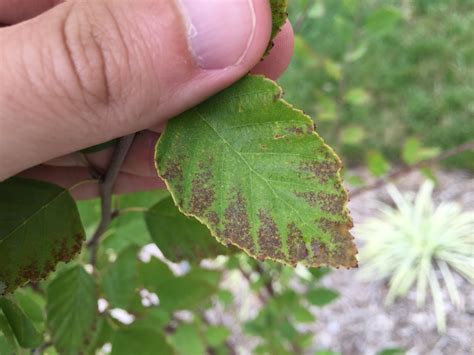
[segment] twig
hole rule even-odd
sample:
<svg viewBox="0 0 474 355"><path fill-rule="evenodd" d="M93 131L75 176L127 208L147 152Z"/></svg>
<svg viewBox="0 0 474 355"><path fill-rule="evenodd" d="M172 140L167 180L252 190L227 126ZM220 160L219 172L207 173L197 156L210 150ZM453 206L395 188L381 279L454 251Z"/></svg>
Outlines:
<svg viewBox="0 0 474 355"><path fill-rule="evenodd" d="M41 345L37 348L36 348L31 351L32 355L42 355L46 349L52 346L54 344L51 342L47 342Z"/></svg>
<svg viewBox="0 0 474 355"><path fill-rule="evenodd" d="M238 268L242 275L247 281L250 287L252 283L251 276L248 272L246 272L240 265ZM257 292L257 294L262 304L266 304L267 300L267 299L264 294L260 293L262 292Z"/></svg>
<svg viewBox="0 0 474 355"><path fill-rule="evenodd" d="M108 168L102 180L99 184L99 188L101 200L101 220L94 234L87 244L91 252L91 264L95 266L98 247L100 239L108 227L112 219L112 196L114 187L121 167L125 159L132 144L135 134L131 134L121 138L117 143Z"/></svg>
<svg viewBox="0 0 474 355"><path fill-rule="evenodd" d="M370 184L354 190L350 194L351 198L355 197L368 191L376 189L384 185L393 180L395 180L415 170L430 166L436 163L466 151L474 150L474 141L471 141L445 151L437 156L429 159L423 160L415 164L408 166L403 167L394 171L386 176L376 180Z"/></svg>
<svg viewBox="0 0 474 355"><path fill-rule="evenodd" d="M275 291L273 285L273 283L271 279L267 279L269 280L265 281L265 287L269 296L272 297L275 295ZM258 261L255 268L255 271L261 276L259 277L265 278L265 271L262 266Z"/></svg>

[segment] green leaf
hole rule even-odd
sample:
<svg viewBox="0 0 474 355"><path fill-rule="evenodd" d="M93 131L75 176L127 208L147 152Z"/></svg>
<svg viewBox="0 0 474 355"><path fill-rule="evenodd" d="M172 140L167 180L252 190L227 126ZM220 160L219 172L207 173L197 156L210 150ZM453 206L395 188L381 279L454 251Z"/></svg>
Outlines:
<svg viewBox="0 0 474 355"><path fill-rule="evenodd" d="M45 314L45 301L43 297L36 293L32 289L28 289L19 289L14 293L14 297L16 301L19 306L25 313L28 318L32 320L36 328L41 332L44 330Z"/></svg>
<svg viewBox="0 0 474 355"><path fill-rule="evenodd" d="M343 129L340 136L342 143L350 145L355 145L360 143L364 140L365 136L365 132L363 128L364 127L356 126L348 126Z"/></svg>
<svg viewBox="0 0 474 355"><path fill-rule="evenodd" d="M381 35L385 34L391 31L397 24L401 20L402 16L399 10L393 7L383 7L372 12L368 17L365 25L367 30L374 34Z"/></svg>
<svg viewBox="0 0 474 355"><path fill-rule="evenodd" d="M331 289L320 287L322 288L315 288L307 292L307 300L312 304L318 306L323 306L328 304L332 302L339 297L339 293L338 292Z"/></svg>
<svg viewBox="0 0 474 355"><path fill-rule="evenodd" d="M138 273L138 248L135 246L130 246L121 253L113 263L109 265L105 271L102 281L102 288L107 299L113 307L127 309L133 304L139 303L138 284L139 280Z"/></svg>
<svg viewBox="0 0 474 355"><path fill-rule="evenodd" d="M221 303L225 306L228 306L232 304L234 300L234 297L231 291L224 289L220 289L218 293L218 298Z"/></svg>
<svg viewBox="0 0 474 355"><path fill-rule="evenodd" d="M92 338L90 342L87 346L87 354L94 355L98 352L95 350L101 347L105 344L110 341L113 335L113 329L109 319L106 315L101 315L98 319L93 334Z"/></svg>
<svg viewBox="0 0 474 355"><path fill-rule="evenodd" d="M206 226L200 223L195 218L190 218L182 214L175 205L171 197L169 197L159 202L155 205L145 214L145 218L148 229L152 239L168 260L175 262L179 262L183 260L187 260L191 262L198 262L203 259L208 258L213 258L219 255L226 255L236 251L234 248L227 248L214 239Z"/></svg>
<svg viewBox="0 0 474 355"><path fill-rule="evenodd" d="M378 177L382 176L386 174L390 168L390 165L381 153L377 151L369 151L367 155L367 163L369 171L375 176Z"/></svg>
<svg viewBox="0 0 474 355"><path fill-rule="evenodd" d="M320 350L315 352L315 355L341 355L340 353L329 350Z"/></svg>
<svg viewBox="0 0 474 355"><path fill-rule="evenodd" d="M359 106L366 105L370 100L370 96L368 92L361 88L353 88L347 92L345 96L345 100L350 104L355 106Z"/></svg>
<svg viewBox="0 0 474 355"><path fill-rule="evenodd" d="M170 336L170 341L176 350L178 355L186 355L190 354L195 355L207 355L206 347L197 327L195 324L182 324L175 330L177 331Z"/></svg>
<svg viewBox="0 0 474 355"><path fill-rule="evenodd" d="M19 345L24 348L34 348L41 344L43 338L33 324L33 323L17 305L12 301L4 297L0 297L0 308L8 321L10 327L14 334Z"/></svg>
<svg viewBox="0 0 474 355"><path fill-rule="evenodd" d="M12 178L0 183L0 295L11 292L28 281L36 281L46 277L49 272L53 271L57 263L61 261L67 262L80 251L85 235L75 203L68 191L50 183L20 178Z"/></svg>
<svg viewBox="0 0 474 355"><path fill-rule="evenodd" d="M218 283L220 274L217 272L201 269L196 269L185 275L180 277L176 277L171 279L157 280L155 284L151 289L158 295L160 302L160 307L168 311L181 310L195 310L200 309L209 304L211 298L218 290Z"/></svg>
<svg viewBox="0 0 474 355"><path fill-rule="evenodd" d="M300 305L298 305L293 307L293 316L296 321L302 323L311 323L315 321L315 317L309 310L304 307Z"/></svg>
<svg viewBox="0 0 474 355"><path fill-rule="evenodd" d="M48 286L47 291L47 323L51 333L53 342L57 350L61 353L78 353L84 349L86 343L91 339L96 321L98 312L97 305L97 291L95 282L92 276L87 273L81 265L75 265L61 271Z"/></svg>
<svg viewBox="0 0 474 355"><path fill-rule="evenodd" d="M112 345L112 355L129 355L133 354L146 355L154 355L158 354L163 355L176 355L172 348L168 343L163 333L159 330L153 327L137 325L133 325L131 326L120 329L115 333Z"/></svg>
<svg viewBox="0 0 474 355"><path fill-rule="evenodd" d="M397 348L387 348L389 349L385 349L377 353L377 355L403 355L406 353L403 349Z"/></svg>
<svg viewBox="0 0 474 355"><path fill-rule="evenodd" d="M331 272L331 269L323 267L319 267L321 268L312 268L308 269L313 276L316 280L320 280L321 278L325 276Z"/></svg>
<svg viewBox="0 0 474 355"><path fill-rule="evenodd" d="M3 336L0 332L0 354L5 355L13 355L15 354L15 350L14 348L9 342L5 336Z"/></svg>
<svg viewBox="0 0 474 355"><path fill-rule="evenodd" d="M165 180L175 202L183 213L195 217L210 228L213 235L223 244L232 243L258 259L272 259L292 265L301 262L310 266L326 265L353 267L358 264L355 257L356 249L349 229L353 226L346 207L347 196L342 184L340 175L341 163L335 154L314 131L311 119L281 99L281 89L272 81L256 76L247 77L200 105L170 121L157 146L156 159L160 176Z"/></svg>
<svg viewBox="0 0 474 355"><path fill-rule="evenodd" d="M230 335L230 331L227 327L223 326L217 326L213 325L215 326L209 326L206 330L206 336L207 342L210 346L215 347L219 346L225 343L225 342Z"/></svg>
<svg viewBox="0 0 474 355"><path fill-rule="evenodd" d="M139 273L140 283L147 289L152 290L156 290L157 286L164 282L176 278L166 263L154 257L148 262L146 263L140 263L138 267Z"/></svg>
<svg viewBox="0 0 474 355"><path fill-rule="evenodd" d="M421 141L414 137L409 137L405 142L402 152L402 158L405 163L409 165L415 164L423 160L432 158L436 156L440 153L440 149L433 147L429 148L427 147L423 147Z"/></svg>
<svg viewBox="0 0 474 355"><path fill-rule="evenodd" d="M5 316L1 308L0 309L0 336L4 335L3 336L9 346L9 349L14 349L17 347L17 343L15 339L15 336L6 317ZM1 351L0 354L4 354Z"/></svg>

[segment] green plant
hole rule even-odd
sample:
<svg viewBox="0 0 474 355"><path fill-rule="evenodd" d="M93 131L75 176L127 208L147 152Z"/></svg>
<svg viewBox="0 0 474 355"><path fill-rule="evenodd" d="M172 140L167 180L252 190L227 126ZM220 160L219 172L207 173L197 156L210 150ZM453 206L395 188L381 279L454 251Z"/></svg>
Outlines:
<svg viewBox="0 0 474 355"><path fill-rule="evenodd" d="M460 297L453 273L459 274L472 283L474 279L473 259L474 243L474 214L470 212L462 212L457 203L445 202L436 206L431 197L434 184L430 181L425 181L414 199L400 193L394 185L388 186L388 191L396 207L381 205L381 217L373 218L357 227L357 234L364 243L360 253L361 266L360 275L366 279L389 279L390 287L386 299L387 304L393 303L397 296L405 296L415 283L418 306L425 303L428 286L429 287L435 308L438 329L444 332L446 325L442 287L438 279L442 278L451 302L460 307Z"/></svg>

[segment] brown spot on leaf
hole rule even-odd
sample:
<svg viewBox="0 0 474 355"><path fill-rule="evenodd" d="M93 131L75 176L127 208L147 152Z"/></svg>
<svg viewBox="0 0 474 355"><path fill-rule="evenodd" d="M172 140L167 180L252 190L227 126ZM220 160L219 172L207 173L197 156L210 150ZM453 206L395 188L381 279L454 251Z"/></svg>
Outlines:
<svg viewBox="0 0 474 355"><path fill-rule="evenodd" d="M210 211L207 216L209 222L212 228L216 229L218 227L220 220L220 219L217 213L213 211Z"/></svg>
<svg viewBox="0 0 474 355"><path fill-rule="evenodd" d="M304 199L308 204L308 205L312 207L316 207L318 203L318 194L315 192L310 191L308 192L295 192L295 195L300 198Z"/></svg>
<svg viewBox="0 0 474 355"><path fill-rule="evenodd" d="M295 265L299 261L304 260L308 256L308 252L303 238L302 231L293 223L287 224L288 232L288 239L287 243L288 247L288 251L290 256L290 262Z"/></svg>
<svg viewBox="0 0 474 355"><path fill-rule="evenodd" d="M285 129L290 133L293 133L295 135L300 135L304 133L304 129L301 127L289 127Z"/></svg>
<svg viewBox="0 0 474 355"><path fill-rule="evenodd" d="M352 228L352 222L350 219L344 223L331 221L326 219L321 219L319 222L323 229L327 231L332 237L332 242L335 247L328 250L319 246L319 251L328 255L328 264L335 266L343 266L349 268L357 267L358 265L355 255L357 254L357 249L353 241L354 239L349 230ZM317 250L314 248L315 256Z"/></svg>
<svg viewBox="0 0 474 355"><path fill-rule="evenodd" d="M287 136L280 134L276 134L275 136L274 134L274 139L278 140L279 139L285 138Z"/></svg>
<svg viewBox="0 0 474 355"><path fill-rule="evenodd" d="M336 174L340 168L340 164L336 161L329 159L328 160L319 162L315 161L309 161L303 162L300 166L301 171L312 173L316 179L323 183L329 182L329 177Z"/></svg>
<svg viewBox="0 0 474 355"><path fill-rule="evenodd" d="M174 184L176 191L179 195L183 195L183 188L182 184L183 180L183 173L182 168L178 161L179 160L169 162L169 163L166 167L166 171L163 172L159 171L159 175L165 180L169 182L172 181ZM179 202L181 206L183 204L182 197Z"/></svg>
<svg viewBox="0 0 474 355"><path fill-rule="evenodd" d="M223 236L225 240L229 240L234 244L239 246L247 250L252 253L255 253L255 247L250 232L250 228L249 217L247 211L246 202L239 191L238 193L237 191L235 200L229 203L229 205L225 210L224 215L225 219Z"/></svg>
<svg viewBox="0 0 474 355"><path fill-rule="evenodd" d="M317 199L323 211L333 214L339 214L343 213L345 204L346 202L346 198L345 194L335 195L337 194L328 194L320 191L317 195Z"/></svg>
<svg viewBox="0 0 474 355"><path fill-rule="evenodd" d="M201 171L198 173L196 175L192 181L191 194L191 198L190 202L191 206L191 213L201 217L204 214L206 210L210 208L215 199L214 184L213 186L212 181L213 175L208 165L200 164Z"/></svg>
<svg viewBox="0 0 474 355"><path fill-rule="evenodd" d="M282 259L285 257L282 251L281 237L276 224L272 217L262 210L259 210L258 215L260 222L260 226L258 232L260 251L261 255L265 257L269 257L275 259Z"/></svg>

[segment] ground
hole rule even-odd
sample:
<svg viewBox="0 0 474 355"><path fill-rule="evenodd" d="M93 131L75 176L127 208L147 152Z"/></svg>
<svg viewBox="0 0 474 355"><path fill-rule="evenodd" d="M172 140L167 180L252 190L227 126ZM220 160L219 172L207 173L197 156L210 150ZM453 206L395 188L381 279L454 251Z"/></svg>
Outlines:
<svg viewBox="0 0 474 355"><path fill-rule="evenodd" d="M363 282L358 279L356 270L338 270L326 277L323 282L327 286L338 290L342 295L339 300L321 309L312 309L317 318L317 322L302 329L314 332L314 343L307 353L312 354L319 349L329 349L340 352L345 355L374 354L385 348L398 347L405 349L408 355L440 354L447 355L465 355L474 354L473 336L474 332L474 289L468 282L460 278L456 279L464 299L464 310L457 310L452 307L447 309L447 331L444 335L437 332L431 304L428 302L424 308L418 309L415 304L413 291L404 299L397 300L394 305L388 307L383 304L388 286L383 282ZM246 281L239 278L238 273L230 273L224 282L236 295L236 306L232 310L224 312L218 308L209 313L215 322L227 324L233 331L234 335L232 341L240 354L250 354L252 348L257 344L257 340L243 335L236 319L245 320L256 316L261 302L249 292ZM474 179L463 172L438 172L439 184L435 191L435 200L455 200L462 204L465 210L474 211ZM376 191L372 191L353 199L349 205L356 225L376 212L376 200L388 200L384 188ZM423 178L420 174L414 173L401 179L396 185L403 191L417 191Z"/></svg>

